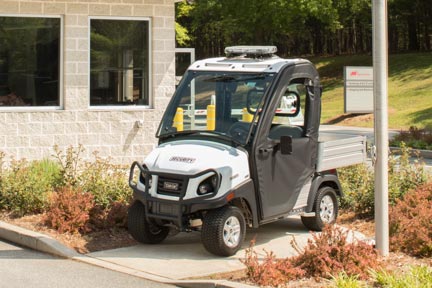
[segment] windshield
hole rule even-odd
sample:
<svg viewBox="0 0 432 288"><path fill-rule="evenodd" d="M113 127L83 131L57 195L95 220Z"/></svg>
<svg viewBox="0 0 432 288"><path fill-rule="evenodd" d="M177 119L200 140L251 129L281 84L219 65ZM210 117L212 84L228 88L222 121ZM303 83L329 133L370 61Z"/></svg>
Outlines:
<svg viewBox="0 0 432 288"><path fill-rule="evenodd" d="M163 118L157 136L176 135L182 133L195 133L220 135L228 137L234 141L242 144L246 143L253 121L257 121L254 114L261 109L263 95L273 79L275 74L263 73L250 73L203 71L198 72L188 71L168 107Z"/></svg>

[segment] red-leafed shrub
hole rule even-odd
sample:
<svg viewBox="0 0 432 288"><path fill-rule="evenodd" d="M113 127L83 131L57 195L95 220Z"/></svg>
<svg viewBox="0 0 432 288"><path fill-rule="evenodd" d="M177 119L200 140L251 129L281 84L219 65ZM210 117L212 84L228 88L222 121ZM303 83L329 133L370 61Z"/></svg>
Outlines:
<svg viewBox="0 0 432 288"><path fill-rule="evenodd" d="M50 208L46 214L44 221L46 225L57 230L61 233L68 232L72 233L85 232L88 230L89 213L94 205L93 197L90 193L85 193L78 189L74 189L70 187L66 187L56 193L54 193L51 199L51 203Z"/></svg>
<svg viewBox="0 0 432 288"><path fill-rule="evenodd" d="M402 251L413 256L428 257L432 257L432 182L409 192L401 199L397 201L395 206L390 209L390 236L391 248L396 251Z"/></svg>
<svg viewBox="0 0 432 288"><path fill-rule="evenodd" d="M348 241L348 233L335 226L326 226L322 233L317 233L313 235L313 239L308 241L307 245L303 251L299 250L297 245L294 240L291 244L300 252L299 256L282 259L277 259L273 253L268 252L262 261L258 258L258 254L253 250L253 241L250 248L246 250L246 254L245 259L241 261L247 268L247 273L248 279L260 286L267 286L278 287L290 281L304 277L314 277L331 278L332 275L336 275L343 271L348 275L355 275L362 279L367 279L369 276L369 270L379 268L379 262L377 253L372 246L360 241Z"/></svg>
<svg viewBox="0 0 432 288"><path fill-rule="evenodd" d="M333 275L338 274L343 271L348 275L358 275L360 279L365 279L369 278L368 269L375 269L379 267L378 255L375 249L370 245L362 241L348 241L348 231L344 231L340 228L335 226L328 226L323 229L322 233L313 233L313 240L309 240L307 245L300 255L293 259L294 266L298 267L305 270L308 277L318 277L329 278Z"/></svg>

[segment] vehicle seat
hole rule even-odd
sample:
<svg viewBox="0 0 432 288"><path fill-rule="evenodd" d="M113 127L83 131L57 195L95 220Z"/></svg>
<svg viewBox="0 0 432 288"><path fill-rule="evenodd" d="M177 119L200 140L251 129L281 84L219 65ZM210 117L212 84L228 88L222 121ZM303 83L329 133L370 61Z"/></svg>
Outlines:
<svg viewBox="0 0 432 288"><path fill-rule="evenodd" d="M273 127L272 127L269 134L269 138L274 140L278 140L282 136L290 136L293 138L301 138L303 135L303 130L302 128L297 126L278 125Z"/></svg>

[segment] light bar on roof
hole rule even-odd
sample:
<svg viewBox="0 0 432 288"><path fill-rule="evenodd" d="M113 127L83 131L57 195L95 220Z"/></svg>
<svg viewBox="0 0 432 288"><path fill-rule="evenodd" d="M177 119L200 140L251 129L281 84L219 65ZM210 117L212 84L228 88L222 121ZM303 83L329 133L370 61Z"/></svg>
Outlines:
<svg viewBox="0 0 432 288"><path fill-rule="evenodd" d="M225 49L225 53L229 55L244 55L242 54L251 55L266 55L273 54L277 52L277 47L275 46L232 46L230 47L226 47Z"/></svg>

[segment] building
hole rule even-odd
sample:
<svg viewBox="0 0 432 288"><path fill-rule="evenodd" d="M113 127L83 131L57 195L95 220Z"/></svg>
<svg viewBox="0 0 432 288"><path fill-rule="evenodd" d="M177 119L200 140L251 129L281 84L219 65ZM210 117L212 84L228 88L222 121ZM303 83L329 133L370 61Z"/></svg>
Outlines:
<svg viewBox="0 0 432 288"><path fill-rule="evenodd" d="M116 163L129 163L134 160L140 159L152 149L156 142L155 135L162 114L175 89L175 55L174 0L0 0L0 151L15 158L38 159L52 155L54 144L63 149L70 146L85 145L85 158L90 158L95 150L101 156L111 156Z"/></svg>

